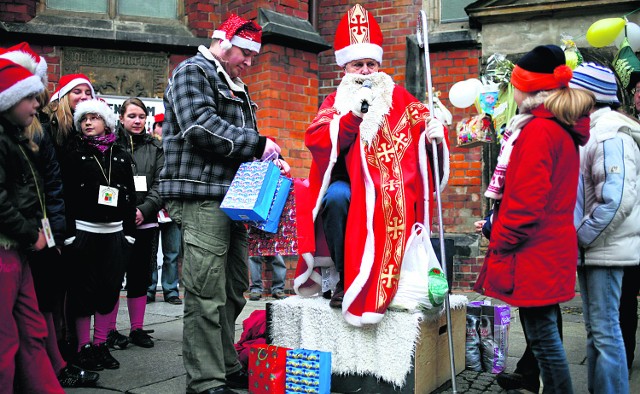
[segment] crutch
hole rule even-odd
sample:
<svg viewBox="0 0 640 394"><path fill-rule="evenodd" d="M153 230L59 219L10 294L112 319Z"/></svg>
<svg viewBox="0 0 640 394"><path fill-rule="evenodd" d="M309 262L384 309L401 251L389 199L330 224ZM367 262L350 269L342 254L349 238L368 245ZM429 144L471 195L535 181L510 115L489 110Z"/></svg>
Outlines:
<svg viewBox="0 0 640 394"><path fill-rule="evenodd" d="M424 49L426 79L427 83L428 105L431 117L435 115L433 100L432 81L430 67L427 21L426 15L424 11L420 10L418 15L417 28L417 38L419 46ZM436 141L432 139L433 162L436 196L438 212L439 233L441 264L446 278L447 276L447 269L444 236L440 184L439 163L437 147ZM445 298L445 309L447 324L447 328L450 359L452 393L456 394L457 392L454 350L452 332L452 327L449 294Z"/></svg>

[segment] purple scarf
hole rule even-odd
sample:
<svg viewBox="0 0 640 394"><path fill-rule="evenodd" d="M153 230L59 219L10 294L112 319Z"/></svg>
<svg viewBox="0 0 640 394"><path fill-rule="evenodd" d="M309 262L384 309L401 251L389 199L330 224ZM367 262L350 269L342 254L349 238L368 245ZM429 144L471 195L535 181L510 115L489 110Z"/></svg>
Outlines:
<svg viewBox="0 0 640 394"><path fill-rule="evenodd" d="M83 134L81 136L82 140L90 146L94 147L103 153L112 146L116 139L116 135L112 133L108 133L101 136L87 136Z"/></svg>

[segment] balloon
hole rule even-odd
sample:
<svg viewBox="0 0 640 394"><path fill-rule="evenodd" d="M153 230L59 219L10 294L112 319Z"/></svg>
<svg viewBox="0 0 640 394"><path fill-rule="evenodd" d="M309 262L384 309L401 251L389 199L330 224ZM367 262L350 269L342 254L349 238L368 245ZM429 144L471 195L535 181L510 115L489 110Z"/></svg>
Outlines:
<svg viewBox="0 0 640 394"><path fill-rule="evenodd" d="M451 88L449 92L449 99L452 104L453 105L458 108L467 108L473 104L478 94L475 83L466 80L455 83Z"/></svg>
<svg viewBox="0 0 640 394"><path fill-rule="evenodd" d="M465 81L466 85L467 88L472 89L476 92L476 97L480 92L484 86L482 82L478 79L476 78L472 78Z"/></svg>
<svg viewBox="0 0 640 394"><path fill-rule="evenodd" d="M586 34L586 38L590 45L597 48L606 46L612 44L623 29L626 23L623 18L606 18L597 21L590 26Z"/></svg>
<svg viewBox="0 0 640 394"><path fill-rule="evenodd" d="M626 25L619 34L614 41L617 48L620 49L620 45L621 46L626 34L627 40L628 38L629 45L634 52L640 51L640 26L634 23L630 22L626 24Z"/></svg>

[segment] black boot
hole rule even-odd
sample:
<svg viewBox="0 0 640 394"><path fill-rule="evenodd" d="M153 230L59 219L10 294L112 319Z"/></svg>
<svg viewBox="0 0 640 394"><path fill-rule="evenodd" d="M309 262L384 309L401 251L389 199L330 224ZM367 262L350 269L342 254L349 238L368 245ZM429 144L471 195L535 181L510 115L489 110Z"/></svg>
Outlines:
<svg viewBox="0 0 640 394"><path fill-rule="evenodd" d="M330 307L335 308L341 308L344 295L344 277L343 273L339 273L340 279L335 288L333 294L329 303Z"/></svg>
<svg viewBox="0 0 640 394"><path fill-rule="evenodd" d="M77 354L74 364L78 366L83 369L91 371L100 371L104 369L101 359L93 345L89 343L90 344L85 344Z"/></svg>
<svg viewBox="0 0 640 394"><path fill-rule="evenodd" d="M86 371L73 365L69 364L64 368L62 369L58 375L58 379L62 387L70 388L77 387L91 387L95 386L99 378L99 374L94 372Z"/></svg>

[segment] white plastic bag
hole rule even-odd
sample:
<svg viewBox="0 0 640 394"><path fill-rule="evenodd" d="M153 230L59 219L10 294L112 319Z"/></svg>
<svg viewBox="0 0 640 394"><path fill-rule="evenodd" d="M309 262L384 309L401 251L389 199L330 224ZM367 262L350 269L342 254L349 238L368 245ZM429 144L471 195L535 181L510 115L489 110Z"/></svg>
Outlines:
<svg viewBox="0 0 640 394"><path fill-rule="evenodd" d="M429 232L422 223L415 223L412 228L411 234L408 240L403 259L398 287L396 294L390 305L391 308L408 310L427 309L443 304L442 283L433 283L436 287L436 294L430 295L430 276L433 282L440 282L436 275L443 273L431 244Z"/></svg>

